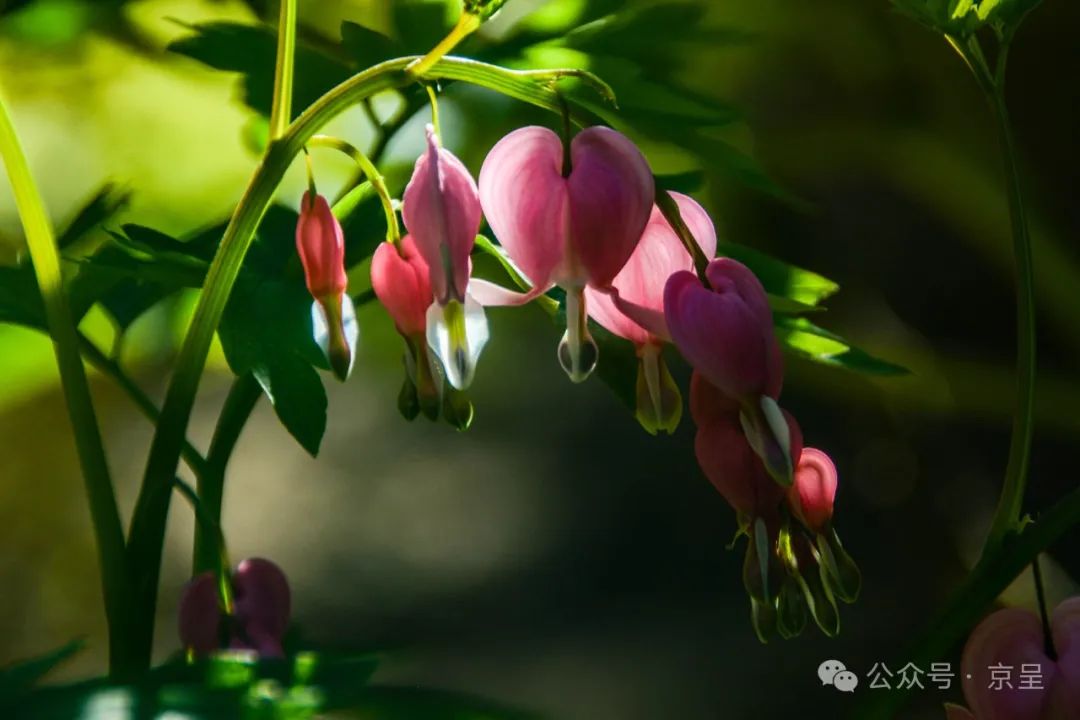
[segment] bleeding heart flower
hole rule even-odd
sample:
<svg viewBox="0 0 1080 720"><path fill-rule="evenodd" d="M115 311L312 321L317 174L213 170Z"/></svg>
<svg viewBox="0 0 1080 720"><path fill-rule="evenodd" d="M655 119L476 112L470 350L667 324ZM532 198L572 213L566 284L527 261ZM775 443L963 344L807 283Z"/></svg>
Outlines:
<svg viewBox="0 0 1080 720"><path fill-rule="evenodd" d="M704 286L693 272L678 271L667 280L664 295L664 317L672 338L690 364L724 395L741 405L740 419L752 448L763 460L770 475L785 487L791 484L794 465L787 423L776 403L782 384L782 363L766 294L761 284L749 269L737 261L723 258L711 261L706 270L709 287Z"/></svg>
<svg viewBox="0 0 1080 720"><path fill-rule="evenodd" d="M480 198L489 223L507 253L533 285L532 291L515 299L482 298L486 304L506 304L529 301L556 284L566 290L567 331L559 348L560 361L573 381L584 381L595 367L598 349L588 332L584 287L608 287L633 253L651 214L655 190L651 171L641 152L624 136L610 128L594 127L581 131L566 149L557 134L543 127L525 127L507 135L489 152L480 174Z"/></svg>
<svg viewBox="0 0 1080 720"><path fill-rule="evenodd" d="M230 648L256 650L262 657L283 657L282 640L287 629L291 611L290 591L286 577L277 565L265 559L251 558L241 562L229 579L233 598L233 614L223 626L226 617L221 610L216 573L205 572L191 579L185 587L179 607L179 634L183 646L197 655L204 655L221 648L223 630Z"/></svg>
<svg viewBox="0 0 1080 720"><path fill-rule="evenodd" d="M336 377L344 381L351 372L358 335L354 305L346 292L347 286L343 231L324 196L308 191L303 196L296 231L296 245L304 270L307 287L314 300L312 310L314 337L326 355Z"/></svg>
<svg viewBox="0 0 1080 720"><path fill-rule="evenodd" d="M690 409L697 428L695 440L695 454L705 475L727 501L743 518L744 525L758 517L774 518L785 496L785 490L772 479L748 441L741 422L739 405L710 384L700 373L695 371L692 376L690 390ZM798 424L788 412L782 412L789 431L792 456L797 458L802 452L802 435Z"/></svg>
<svg viewBox="0 0 1080 720"><path fill-rule="evenodd" d="M680 420L682 404L677 386L663 361L661 345L670 339L663 317L665 283L673 273L694 269L694 260L658 207L654 206L647 225L633 253L611 284L611 289L599 290L588 286L585 291L589 315L607 330L634 343L639 357L637 415L639 421L651 434L660 431L673 432ZM707 258L715 254L717 239L713 223L703 208L689 196L672 193L682 218Z"/></svg>
<svg viewBox="0 0 1080 720"><path fill-rule="evenodd" d="M1056 658L1050 656L1040 620L1036 614L1027 610L1012 608L997 611L982 621L971 634L963 652L960 677L967 678L962 689L971 711L954 706L947 708L950 718L964 718L978 720L1063 720L1080 717L1080 596L1062 602L1052 614L1051 632ZM1016 674L1024 671L1024 665L1036 672L1039 688L1022 688ZM995 680L993 666L1006 666L1009 681Z"/></svg>
<svg viewBox="0 0 1080 720"><path fill-rule="evenodd" d="M803 450L797 461L794 476L794 483L788 491L788 504L792 511L808 529L816 533L824 532L832 518L838 478L835 466L827 454L820 450L808 447Z"/></svg>
<svg viewBox="0 0 1080 720"><path fill-rule="evenodd" d="M441 146L433 126L427 126L427 152L417 160L412 177L404 192L402 203L402 217L420 255L425 261L435 302L428 308L425 322L428 342L441 361L451 385L460 390L471 384L479 355L488 338L487 322L482 307L468 293L471 266L470 255L480 226L482 211L476 183L460 160Z"/></svg>

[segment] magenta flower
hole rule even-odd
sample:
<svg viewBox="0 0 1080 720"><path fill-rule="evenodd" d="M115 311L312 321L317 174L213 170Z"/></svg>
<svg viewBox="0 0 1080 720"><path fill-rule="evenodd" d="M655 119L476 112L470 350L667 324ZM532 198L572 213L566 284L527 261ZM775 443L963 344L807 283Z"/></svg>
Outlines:
<svg viewBox="0 0 1080 720"><path fill-rule="evenodd" d="M353 304L346 292L347 286L343 231L324 197L309 191L303 195L296 231L296 245L304 270L307 287L314 300L312 310L314 337L326 355L336 377L344 381L351 372L358 332Z"/></svg>
<svg viewBox="0 0 1080 720"><path fill-rule="evenodd" d="M179 605L178 628L182 646L197 655L205 655L221 648L225 639L229 648L255 650L262 657L283 657L282 640L286 632L291 612L290 589L285 575L277 565L265 559L253 558L242 560L229 579L234 603L233 614L227 617L221 610L216 573L205 572L191 579L186 585Z"/></svg>
<svg viewBox="0 0 1080 720"><path fill-rule="evenodd" d="M412 177L405 190L402 202L402 217L420 255L427 265L434 302L427 311L426 329L428 343L441 361L451 386L460 390L471 384L479 355L488 338L487 322L481 305L469 295L468 288L471 269L470 255L480 226L482 211L476 183L459 159L442 147L433 127L427 126L427 152L417 160Z"/></svg>
<svg viewBox="0 0 1080 720"><path fill-rule="evenodd" d="M949 720L1062 720L1080 717L1080 596L1063 601L1052 614L1051 633L1056 658L1049 654L1041 623L1036 613L1016 608L1000 610L985 618L971 634L964 649L959 677L963 678L963 692L971 710L953 706L947 706ZM1037 673L1037 688L1023 688L1019 676L1026 666L1030 675ZM992 666L1008 666L1008 683L995 678Z"/></svg>
<svg viewBox="0 0 1080 720"><path fill-rule="evenodd" d="M788 491L788 504L792 511L807 528L816 533L825 532L832 518L838 479L836 468L829 456L821 450L807 447L803 449L801 455L792 454L793 458L797 458L793 484Z"/></svg>
<svg viewBox="0 0 1080 720"><path fill-rule="evenodd" d="M693 269L693 259L658 207L654 206L649 220L637 246L608 289L585 288L588 314L607 330L634 343L639 357L637 392L637 419L650 433L675 431L681 415L682 403L678 388L663 361L662 345L670 339L663 316L665 283L675 272ZM703 208L689 196L672 193L683 219L706 256L711 257L715 252L717 240L713 223Z"/></svg>
<svg viewBox="0 0 1080 720"><path fill-rule="evenodd" d="M672 338L688 362L708 381L740 406L740 419L752 448L764 460L766 469L781 485L790 486L794 466L787 424L776 402L782 385L782 362L766 294L761 284L748 268L734 260L723 258L711 261L705 272L710 286L705 287L693 272L678 271L667 280L664 293L664 317Z"/></svg>
<svg viewBox="0 0 1080 720"><path fill-rule="evenodd" d="M690 410L697 428L695 439L695 454L704 474L740 516L740 525L750 525L755 518L762 517L771 520L778 515L778 509L785 497L785 490L772 479L748 441L741 423L739 406L707 381L701 374L695 371L691 379L690 394ZM802 452L802 435L798 424L790 414L783 412L790 433L792 457L798 457Z"/></svg>
<svg viewBox="0 0 1080 720"><path fill-rule="evenodd" d="M641 152L624 136L610 128L594 127L579 132L566 151L558 135L544 127L526 127L506 135L488 154L480 174L480 198L490 226L509 255L533 286L532 291L515 299L491 298L489 304L525 302L557 285L566 290L567 330L559 349L560 362L573 381L583 381L594 369L598 350L587 329L584 287L607 288L630 258L649 220L655 192L651 171Z"/></svg>

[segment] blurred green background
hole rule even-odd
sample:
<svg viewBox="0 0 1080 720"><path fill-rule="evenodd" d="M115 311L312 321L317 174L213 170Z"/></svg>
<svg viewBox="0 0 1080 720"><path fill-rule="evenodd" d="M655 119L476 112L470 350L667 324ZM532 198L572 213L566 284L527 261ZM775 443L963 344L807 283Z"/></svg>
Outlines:
<svg viewBox="0 0 1080 720"><path fill-rule="evenodd" d="M700 194L724 238L757 247L834 279L843 287L822 323L878 354L913 369L911 377L873 379L790 360L783 404L798 416L809 444L828 449L842 474L836 524L864 573L864 597L843 612L841 637L830 641L811 629L795 642L757 643L740 579L742 551L725 549L735 529L733 514L695 467L689 418L674 437L649 438L603 383L569 384L554 358L556 332L538 309L489 311L493 334L472 392L478 415L470 432L401 419L396 409L402 347L381 308L361 311L362 350L350 382L329 384L329 426L318 461L306 456L263 402L239 443L226 491L225 524L233 556L270 556L291 576L299 637L307 647L391 650L377 678L474 692L563 719L836 717L855 701L819 684L816 667L834 657L863 675L876 662L894 658L956 585L978 552L1004 469L1012 404L1013 302L1007 210L992 119L966 69L943 41L892 11L886 0L700 0L704 15L679 36L640 37L642 53L661 54L668 70L712 108L731 107L718 136L752 156L786 194L764 191L755 172L732 172L732 160L640 138L658 172L703 167L708 182ZM219 223L236 204L256 161L246 142L254 121L236 78L165 50L196 21L274 21L277 3L197 0L0 2L0 80L53 219L62 226L106 180L131 193L130 206L109 225L135 221L176 235ZM84 677L104 669L104 623L89 521L49 342L32 331L3 325L0 342L0 665L86 635L90 646L56 678ZM1036 439L1029 508L1036 512L1076 485L1075 449L1080 430L1080 276L1077 127L1080 116L1075 2L1048 0L1026 22L1012 54L1008 90L1034 228L1041 332ZM443 100L445 141L475 172L497 137L520 123L557 121L471 90ZM92 380L126 516L143 469L151 428L109 379ZM180 297L138 319L122 343L121 358L143 385L160 397L191 298ZM300 0L302 36L314 48L337 42L342 19L392 33L395 2ZM172 511L159 613L158 659L176 650L174 607L190 568L191 512L179 501ZM593 5L640 11L644 3L512 0L476 47L551 24L571 25ZM217 352L193 421L190 437L204 447L231 377ZM1046 559L1052 600L1076 593L1080 564L1075 530ZM16 262L24 249L9 187L0 182L0 262ZM421 147L423 111L389 142L385 165L407 168ZM592 65L619 90L640 70L616 52ZM940 705L957 693L918 692L905 717L941 718ZM373 140L369 121L357 110L330 129L361 144ZM320 183L342 183L350 167L325 153L316 157ZM305 178L297 165L278 199L295 209ZM548 48L529 57L536 64L572 63L582 56ZM1022 576L1004 598L1031 607L1031 580ZM108 342L109 324L92 313L83 329ZM453 18L457 0L432 16ZM662 109L667 97L636 98ZM724 31L693 37L705 25Z"/></svg>

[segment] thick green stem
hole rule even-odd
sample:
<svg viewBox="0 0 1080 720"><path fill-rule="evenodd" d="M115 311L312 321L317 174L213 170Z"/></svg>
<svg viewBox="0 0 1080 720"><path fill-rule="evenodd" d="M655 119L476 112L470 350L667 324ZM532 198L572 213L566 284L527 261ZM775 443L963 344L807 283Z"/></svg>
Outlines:
<svg viewBox="0 0 1080 720"><path fill-rule="evenodd" d="M269 126L269 137L271 141L279 139L284 133L291 121L297 15L297 0L281 0L280 8L274 88Z"/></svg>
<svg viewBox="0 0 1080 720"><path fill-rule="evenodd" d="M221 527L224 484L228 463L245 425L262 393L261 387L250 372L235 380L225 401L212 439L207 459L206 472L198 476L198 494L203 511L216 527ZM208 537L204 525L198 524L195 531L194 569L196 573L215 569L219 561L218 540L215 534Z"/></svg>
<svg viewBox="0 0 1080 720"><path fill-rule="evenodd" d="M131 669L130 636L128 630L129 575L126 560L123 531L104 448L79 350L78 338L63 286L59 255L51 225L4 102L0 98L0 151L12 188L42 297L82 471L96 540L109 632L109 655L110 675L123 678Z"/></svg>

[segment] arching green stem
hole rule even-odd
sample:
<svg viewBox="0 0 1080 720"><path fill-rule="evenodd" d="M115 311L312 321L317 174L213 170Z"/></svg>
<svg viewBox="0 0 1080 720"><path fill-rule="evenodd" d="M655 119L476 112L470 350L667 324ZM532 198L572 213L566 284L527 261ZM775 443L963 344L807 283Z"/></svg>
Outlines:
<svg viewBox="0 0 1080 720"><path fill-rule="evenodd" d="M345 141L335 137L324 135L317 135L312 137L308 144L311 147L324 147L336 150L346 155L355 161L363 175L371 184L379 198L383 208L387 225L387 240L394 243L398 242L401 236L396 212L384 178L372 162L363 152L353 145Z"/></svg>

